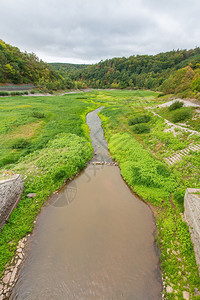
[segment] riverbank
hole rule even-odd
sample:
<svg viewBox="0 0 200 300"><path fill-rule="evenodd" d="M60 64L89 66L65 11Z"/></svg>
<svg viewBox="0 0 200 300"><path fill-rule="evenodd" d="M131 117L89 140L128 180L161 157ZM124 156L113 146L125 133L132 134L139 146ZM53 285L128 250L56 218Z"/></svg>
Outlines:
<svg viewBox="0 0 200 300"><path fill-rule="evenodd" d="M149 101L147 97L143 98L131 99L127 92L127 102L124 94L121 100L119 94L115 93L116 102L114 107L106 107L100 114L104 131L108 141L108 146L113 157L119 164L123 178L135 192L152 206L156 219L158 229L157 242L161 251L161 264L163 276L164 290L164 299L199 299L200 281L192 243L188 228L183 217L183 200L186 189L191 186L195 187L199 185L194 176L199 176L198 169L199 164L198 155L198 151L186 155L183 160L172 166L168 167L165 162L164 158L167 152L179 147L184 147L191 142L195 143L196 139L195 135L186 138L184 132L174 138L173 134L165 133L164 122L160 121L158 117L154 117L150 110L146 112L145 107L147 103L157 107L159 100ZM135 134L128 123L129 119L143 114L149 114L151 120L148 125L151 129L149 134ZM107 101L113 102L113 94L107 93ZM188 169L189 162L193 167L193 172L189 174Z"/></svg>
<svg viewBox="0 0 200 300"><path fill-rule="evenodd" d="M97 106L93 104L80 103L73 95L68 95L61 97L46 97L42 99L35 97L17 97L12 99L12 103L7 102L7 100L1 99L1 107L5 108L0 116L1 120L0 132L1 140L0 158L1 173L10 172L21 174L25 179L22 198L16 209L14 209L8 221L3 227L0 233L0 277L14 256L19 241L25 236L33 231L35 217L50 194L60 188L66 180L71 178L81 170L91 158L93 154L92 146L89 141L88 129L85 123L86 114ZM30 193L35 193L37 197L31 198L26 197ZM13 128L12 121L19 124Z"/></svg>
<svg viewBox="0 0 200 300"><path fill-rule="evenodd" d="M200 285L197 266L195 260L194 252L187 225L182 218L183 212L183 199L186 189L191 187L196 188L200 187L197 179L199 178L200 158L197 152L189 153L180 161L171 166L166 166L165 159L176 152L186 148L190 144L195 144L197 141L195 134L191 136L184 132L178 132L175 138L172 133L167 131L167 126L162 119L152 114L150 110L146 111L145 107L155 107L167 101L161 97L157 97L156 93L148 91L95 91L88 93L84 93L81 95L68 95L56 98L52 97L45 97L41 100L44 104L48 99L52 99L49 107L55 108L52 103L55 102L57 107L59 104L61 108L57 113L62 115L62 118L69 115L69 122L61 127L67 129L70 124L72 133L75 128L80 136L84 132L79 130L84 129L85 134L88 135L88 129L85 125L85 118L86 110L93 110L98 106L106 106L100 113L104 130L112 155L119 163L122 174L131 187L142 197L151 204L156 216L158 231L157 242L161 251L161 257L163 277L165 288L165 299L187 299L188 295L195 299L199 299L198 292ZM150 129L150 133L136 134L132 131L132 127L128 125L129 119L142 114L149 114L152 120L147 124ZM11 256L15 254L16 244L11 247L9 239L2 239L0 234L0 254L5 249L1 245L6 244L12 252ZM70 109L63 115L62 111L66 104L71 105L71 96L76 100L76 109L72 113ZM80 106L86 105L84 113L80 113L79 125L76 128L77 120L75 117L75 111L79 111ZM22 113L22 105L29 105L26 99L34 99L29 97L23 97L23 102L21 97L19 102L15 104L21 109L20 116ZM37 106L47 117L48 106L44 108ZM55 122L60 129L61 118L57 118ZM17 155L7 148L4 153L11 151L12 155ZM30 201L31 206L36 206L36 202ZM27 112L29 108L25 108L27 117L31 111ZM24 155L23 150L18 149L19 153ZM7 101L3 106L8 109ZM57 127L52 123L54 130ZM137 183L133 180L138 177ZM1 140L6 137L1 135ZM9 237L10 233L8 230L7 234ZM25 200L23 205L27 205ZM14 222L9 226L14 226ZM30 143L34 145L34 141ZM26 219L22 222L26 223Z"/></svg>
<svg viewBox="0 0 200 300"><path fill-rule="evenodd" d="M155 227L151 211L147 206L133 195L120 176L120 172L109 155L100 120L97 114L102 108L87 114L87 123L90 128L90 135L94 149L94 157L89 163L87 168L67 186L62 188L60 192L50 198L48 202L49 206L43 209L36 222L36 227L29 243L29 248L26 252L26 259L19 274L19 278L9 299L16 299L30 295L34 298L40 297L47 300L49 292L56 299L81 299L83 296L88 299L114 298L118 300L130 298L134 295L138 299L161 299L161 291L162 287L158 256L155 250L155 242L153 234ZM75 193L73 199L66 202L67 191L73 189ZM62 282L62 287L58 289L57 286ZM70 284L75 281L76 285Z"/></svg>

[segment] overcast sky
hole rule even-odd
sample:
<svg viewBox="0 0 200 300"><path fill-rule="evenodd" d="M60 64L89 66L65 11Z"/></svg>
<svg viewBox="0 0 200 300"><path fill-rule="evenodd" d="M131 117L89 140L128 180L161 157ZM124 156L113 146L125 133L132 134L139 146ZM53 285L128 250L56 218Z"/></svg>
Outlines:
<svg viewBox="0 0 200 300"><path fill-rule="evenodd" d="M160 52L176 49L190 49L200 45L200 0L194 0L188 1L180 0L0 0L0 38L11 45L19 47L21 51L33 52L42 59L47 62L94 63L107 58L126 56L141 54L156 54Z"/></svg>

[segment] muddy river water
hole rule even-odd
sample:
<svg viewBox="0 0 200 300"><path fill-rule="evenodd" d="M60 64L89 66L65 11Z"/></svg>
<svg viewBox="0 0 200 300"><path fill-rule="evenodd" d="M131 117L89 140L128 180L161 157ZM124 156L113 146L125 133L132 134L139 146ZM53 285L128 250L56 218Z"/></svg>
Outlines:
<svg viewBox="0 0 200 300"><path fill-rule="evenodd" d="M93 160L81 174L68 184L57 194L51 197L47 206L43 208L37 220L33 234L29 240L26 252L26 257L10 299L50 300L48 299L63 300L153 300L161 299L161 291L162 287L158 256L155 245L154 237L155 225L151 210L147 205L134 196L121 177L119 167L112 165L94 165L97 161L113 163L108 154L107 147L101 128L101 122L97 115L99 109L87 115L87 122L91 130L91 136L95 154Z"/></svg>

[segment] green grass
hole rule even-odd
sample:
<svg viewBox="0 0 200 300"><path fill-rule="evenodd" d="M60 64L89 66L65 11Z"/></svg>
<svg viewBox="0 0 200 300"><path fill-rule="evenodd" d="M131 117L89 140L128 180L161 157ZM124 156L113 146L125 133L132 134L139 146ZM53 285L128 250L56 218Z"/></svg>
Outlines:
<svg viewBox="0 0 200 300"><path fill-rule="evenodd" d="M2 178L3 173L18 173L25 177L24 188L21 201L16 209L12 213L8 221L4 226L0 234L0 273L1 275L5 267L11 260L15 252L18 241L33 229L33 222L41 207L51 193L61 187L68 178L72 178L78 171L84 167L86 163L93 156L93 149L89 139L88 128L85 124L86 113L94 109L98 106L92 103L85 103L77 99L76 95L70 96L66 95L61 97L18 97L14 98L0 99L0 138L1 142L0 155L0 163L1 167L0 172ZM29 200L26 196L29 192L33 192L37 194L36 198Z"/></svg>
<svg viewBox="0 0 200 300"><path fill-rule="evenodd" d="M163 119L153 115L150 108L149 111L152 120L147 123L152 130L148 133L135 134L128 124L128 119L139 116L147 112L144 107L156 106L161 98L154 95L154 99L151 104L151 96L148 98L148 92L145 92L145 102L142 96L142 90L139 95L132 92L127 92L122 97L116 92L107 99L109 105L101 111L100 115L110 151L112 155L119 163L122 175L126 181L133 189L137 194L154 207L158 231L157 234L157 242L161 251L161 265L165 284L173 287L174 293L165 295L169 299L183 299L183 291L189 291L195 299L199 299L199 296L194 297L194 288L200 289L200 281L188 227L182 219L184 195L187 188L192 187L200 187L199 177L200 161L200 153L192 153L177 164L172 167L167 166L163 158L175 153L175 151L186 148L190 143L194 143L198 141L199 137L195 135L191 136L184 132L177 131L177 137L173 136L172 132L164 131L168 128ZM125 95L128 99L128 93L130 101L125 100ZM144 104L148 100L150 102ZM189 108L185 110L193 110Z"/></svg>
<svg viewBox="0 0 200 300"><path fill-rule="evenodd" d="M63 184L66 179L72 177L79 169L83 168L86 162L92 156L92 150L88 135L88 128L85 124L86 113L100 106L105 106L100 115L111 154L119 163L122 175L126 181L134 190L137 194L152 206L155 213L157 225L157 242L161 251L161 265L164 279L167 285L173 286L174 293L166 295L167 299L183 299L183 290L189 291L192 297L199 300L198 296L194 297L194 288L200 288L200 281L188 227L182 219L184 195L187 188L200 188L199 174L200 164L200 153L191 153L180 162L170 167L165 164L164 157L168 157L177 151L185 148L191 143L199 142L199 136L190 134L177 130L175 137L172 132L167 132L168 127L162 118L153 115L151 108L168 100L166 97L160 97L157 93L149 91L116 91L95 91L88 93L58 97L21 97L0 99L0 120L1 156L0 163L3 170L12 170L27 176L25 183L25 191L18 207L12 214L0 235L0 271L10 261L16 248L17 241L33 228L33 221L41 206L52 192ZM147 124L151 131L149 132L135 134L129 124L129 120L148 114L150 120ZM200 121L195 109L179 108L177 110L185 110L192 113L187 121L191 127L198 128ZM170 111L166 108L158 108L158 113L170 120L174 111ZM29 200L25 197L28 192L36 192L37 197Z"/></svg>

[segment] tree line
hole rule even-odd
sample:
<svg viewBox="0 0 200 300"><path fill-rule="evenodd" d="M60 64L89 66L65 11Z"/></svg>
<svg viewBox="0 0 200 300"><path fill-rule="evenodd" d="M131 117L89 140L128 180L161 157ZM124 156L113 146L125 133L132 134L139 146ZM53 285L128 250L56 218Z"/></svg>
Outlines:
<svg viewBox="0 0 200 300"><path fill-rule="evenodd" d="M0 83L24 84L31 83L35 84L38 87L48 91L60 89L71 88L73 85L71 79L63 76L46 63L41 60L33 53L22 52L17 48L5 43L4 41L0 40Z"/></svg>
<svg viewBox="0 0 200 300"><path fill-rule="evenodd" d="M70 70L68 69L71 79L79 85L83 87L100 88L118 88L122 89L126 88L137 89L148 89L161 91L166 94L173 93L178 93L184 96L198 96L200 89L200 48L196 48L189 50L175 50L168 52L155 55L140 55L118 58L108 59L95 64L80 68L78 67Z"/></svg>

